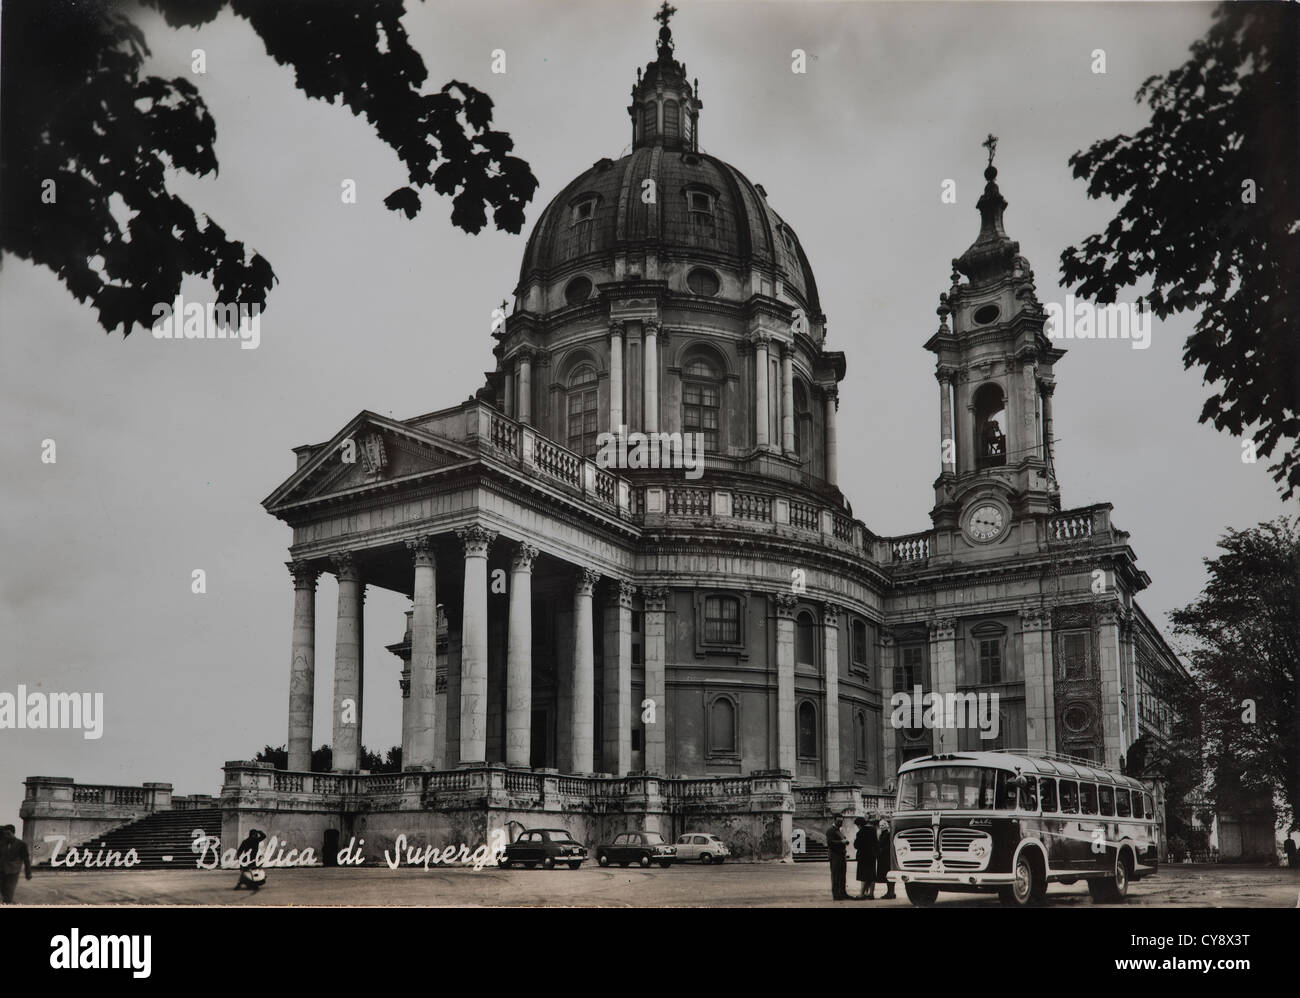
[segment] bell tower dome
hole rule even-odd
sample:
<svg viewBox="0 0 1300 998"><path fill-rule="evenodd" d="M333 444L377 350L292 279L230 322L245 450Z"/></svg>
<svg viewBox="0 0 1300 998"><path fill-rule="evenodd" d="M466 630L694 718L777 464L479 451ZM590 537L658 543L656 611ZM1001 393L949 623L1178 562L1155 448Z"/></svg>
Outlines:
<svg viewBox="0 0 1300 998"><path fill-rule="evenodd" d="M1061 507L1052 453L1051 399L1054 387L1053 366L1065 351L1053 345L1043 330L1047 315L1037 297L1032 269L1004 228L1003 216L1008 204L997 186L998 171L993 162L997 141L991 134L984 144L988 150L986 186L976 206L982 219L978 238L953 262L952 287L940 296L938 329L925 346L937 356L936 377L940 385L941 473L935 484L936 503L931 515L937 529L959 532L970 546L994 545L1009 538L1016 520Z"/></svg>

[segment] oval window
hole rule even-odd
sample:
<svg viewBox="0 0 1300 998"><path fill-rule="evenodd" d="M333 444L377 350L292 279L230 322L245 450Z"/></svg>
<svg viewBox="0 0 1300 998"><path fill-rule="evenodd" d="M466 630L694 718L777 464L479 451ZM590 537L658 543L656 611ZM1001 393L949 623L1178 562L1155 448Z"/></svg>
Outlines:
<svg viewBox="0 0 1300 998"><path fill-rule="evenodd" d="M698 295L713 296L717 294L720 288L720 280L714 272L703 268L695 268L688 273L687 284L691 292Z"/></svg>
<svg viewBox="0 0 1300 998"><path fill-rule="evenodd" d="M1091 725L1091 713L1086 706L1076 703L1069 706L1064 714L1063 720L1067 729L1074 733L1081 733L1087 730Z"/></svg>
<svg viewBox="0 0 1300 998"><path fill-rule="evenodd" d="M976 310L973 317L976 324L985 324L990 323L997 319L999 315L999 307L995 304L988 304Z"/></svg>
<svg viewBox="0 0 1300 998"><path fill-rule="evenodd" d="M592 289L592 283L588 278L580 276L569 282L565 289L565 297L568 304L573 305L581 304L590 297Z"/></svg>

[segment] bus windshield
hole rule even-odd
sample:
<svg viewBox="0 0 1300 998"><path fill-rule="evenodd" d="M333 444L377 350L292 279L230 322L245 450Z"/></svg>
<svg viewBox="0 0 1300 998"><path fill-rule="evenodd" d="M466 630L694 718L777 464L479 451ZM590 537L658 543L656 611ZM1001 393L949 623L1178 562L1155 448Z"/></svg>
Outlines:
<svg viewBox="0 0 1300 998"><path fill-rule="evenodd" d="M1014 787L1008 784L1008 773L1004 770L971 766L936 766L909 771L900 776L897 804L898 810L1001 809L1013 809L1015 805Z"/></svg>

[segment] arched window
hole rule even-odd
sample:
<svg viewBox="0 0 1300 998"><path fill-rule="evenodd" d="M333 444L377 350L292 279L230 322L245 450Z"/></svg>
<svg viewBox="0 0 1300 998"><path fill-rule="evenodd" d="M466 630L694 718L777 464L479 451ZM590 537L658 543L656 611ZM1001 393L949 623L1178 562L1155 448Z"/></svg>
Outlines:
<svg viewBox="0 0 1300 998"><path fill-rule="evenodd" d="M680 106L676 100L667 100L664 104L664 133L666 138L671 140L678 137L680 125Z"/></svg>
<svg viewBox="0 0 1300 998"><path fill-rule="evenodd" d="M803 701L798 710L798 753L800 757L811 759L818 757L817 721L815 708L811 701Z"/></svg>
<svg viewBox="0 0 1300 998"><path fill-rule="evenodd" d="M571 373L568 380L567 404L567 444L569 448L586 457L595 457L597 449L598 388L596 370L589 364L582 364Z"/></svg>
<svg viewBox="0 0 1300 998"><path fill-rule="evenodd" d="M719 435L721 390L718 375L707 360L698 357L689 361L683 368L682 427L684 432L697 432L703 435L705 450L716 453L719 448Z"/></svg>
<svg viewBox="0 0 1300 998"><path fill-rule="evenodd" d="M644 106L643 113L643 139L647 141L655 137L658 133L657 121L658 115L657 103L651 101Z"/></svg>
<svg viewBox="0 0 1300 998"><path fill-rule="evenodd" d="M733 754L737 753L736 738L736 708L731 699L725 696L720 696L713 701L709 708L708 728L709 736L708 744L710 754Z"/></svg>
<svg viewBox="0 0 1300 998"><path fill-rule="evenodd" d="M795 625L796 635L796 663L815 666L815 623L811 614L805 611L797 616Z"/></svg>
<svg viewBox="0 0 1300 998"><path fill-rule="evenodd" d="M806 459L809 455L807 449L811 447L813 436L812 429L813 421L809 405L808 394L802 382L796 379L793 386L795 450L799 456Z"/></svg>
<svg viewBox="0 0 1300 998"><path fill-rule="evenodd" d="M977 467L999 466L1006 464L1007 452L1005 417L1005 401L1001 386L989 382L978 389L974 397Z"/></svg>
<svg viewBox="0 0 1300 998"><path fill-rule="evenodd" d="M851 632L852 637L851 652L852 665L866 667L868 663L867 627L865 621L856 618L852 621Z"/></svg>

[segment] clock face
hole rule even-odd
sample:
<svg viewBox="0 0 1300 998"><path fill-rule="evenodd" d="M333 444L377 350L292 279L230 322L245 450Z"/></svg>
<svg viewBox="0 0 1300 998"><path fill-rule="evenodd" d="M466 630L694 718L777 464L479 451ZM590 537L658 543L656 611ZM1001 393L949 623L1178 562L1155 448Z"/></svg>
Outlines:
<svg viewBox="0 0 1300 998"><path fill-rule="evenodd" d="M974 508L967 522L967 531L971 538L978 541L987 541L996 537L1002 532L1005 522L1003 512L999 506L989 503L985 503Z"/></svg>

